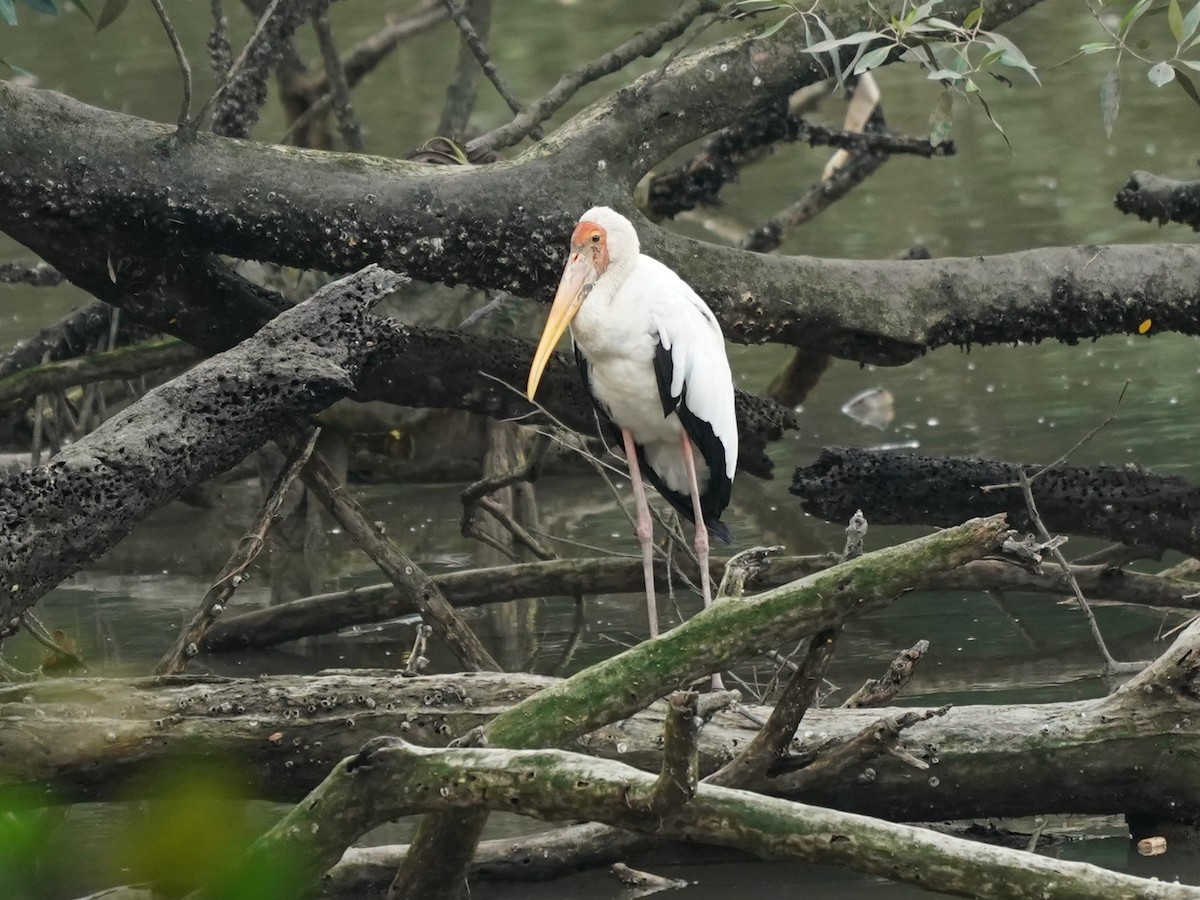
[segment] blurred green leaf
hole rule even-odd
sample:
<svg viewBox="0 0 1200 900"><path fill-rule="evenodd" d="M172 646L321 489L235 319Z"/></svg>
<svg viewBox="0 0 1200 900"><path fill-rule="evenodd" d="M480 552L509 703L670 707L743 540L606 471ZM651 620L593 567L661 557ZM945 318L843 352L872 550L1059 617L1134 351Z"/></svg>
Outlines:
<svg viewBox="0 0 1200 900"><path fill-rule="evenodd" d="M1183 34L1180 40L1185 41L1192 37L1200 26L1200 2L1198 2L1186 16L1183 21Z"/></svg>
<svg viewBox="0 0 1200 900"><path fill-rule="evenodd" d="M96 22L96 31L98 32L104 29L114 22L124 11L128 5L129 0L105 0L105 3Z"/></svg>
<svg viewBox="0 0 1200 900"><path fill-rule="evenodd" d="M1168 9L1168 21L1171 32L1177 42L1182 42L1183 38L1183 16L1179 5L1178 0L1169 0Z"/></svg>
<svg viewBox="0 0 1200 900"><path fill-rule="evenodd" d="M1115 65L1102 82L1100 92L1100 99L1103 123L1106 136L1110 138L1119 110L1119 91L1120 83L1119 70Z"/></svg>
<svg viewBox="0 0 1200 900"><path fill-rule="evenodd" d="M1118 37L1124 37L1149 6L1151 0L1138 0L1122 19L1118 27L1117 32Z"/></svg>
<svg viewBox="0 0 1200 900"><path fill-rule="evenodd" d="M1175 69L1177 82L1184 91L1193 102L1200 106L1200 94L1188 75L1182 70L1177 65Z"/></svg>
<svg viewBox="0 0 1200 900"><path fill-rule="evenodd" d="M87 17L89 21L95 22L95 20L87 6L80 0L64 0L65 3L68 3L72 6L78 9Z"/></svg>
<svg viewBox="0 0 1200 900"><path fill-rule="evenodd" d="M31 78L34 77L31 72L19 66L0 59L0 64L6 67L15 74Z"/></svg>
<svg viewBox="0 0 1200 900"><path fill-rule="evenodd" d="M963 28L970 30L981 20L984 11L982 4L967 14L963 21Z"/></svg>
<svg viewBox="0 0 1200 900"><path fill-rule="evenodd" d="M30 8L40 13L51 16L57 16L59 11L53 0L22 0L23 3Z"/></svg>
<svg viewBox="0 0 1200 900"><path fill-rule="evenodd" d="M962 74L951 69L943 68L932 71L927 77L930 80L949 82L961 80L965 77Z"/></svg>
<svg viewBox="0 0 1200 900"><path fill-rule="evenodd" d="M994 48L1003 51L998 58L999 63L1006 66L1020 69L1029 74L1040 86L1040 80L1034 68L1028 61L1021 50L1010 40L1002 35L990 32L985 40Z"/></svg>
<svg viewBox="0 0 1200 900"><path fill-rule="evenodd" d="M821 53L851 45L860 45L885 36L876 31L861 31L842 38L832 38L818 42L805 48L806 52L814 54Z"/></svg>
<svg viewBox="0 0 1200 900"><path fill-rule="evenodd" d="M763 31L755 36L753 39L757 40L764 39L774 34L780 30L786 22L788 18L782 18L768 27Z"/></svg>
<svg viewBox="0 0 1200 900"><path fill-rule="evenodd" d="M1115 45L1106 41L1091 42L1081 45L1079 49L1082 54L1090 54L1115 49Z"/></svg>
<svg viewBox="0 0 1200 900"><path fill-rule="evenodd" d="M0 0L0 15L9 25L14 26L17 24L17 19L13 0Z"/></svg>
<svg viewBox="0 0 1200 900"><path fill-rule="evenodd" d="M865 53L852 70L853 74L858 75L877 67L885 61L893 48L892 46L883 46Z"/></svg>

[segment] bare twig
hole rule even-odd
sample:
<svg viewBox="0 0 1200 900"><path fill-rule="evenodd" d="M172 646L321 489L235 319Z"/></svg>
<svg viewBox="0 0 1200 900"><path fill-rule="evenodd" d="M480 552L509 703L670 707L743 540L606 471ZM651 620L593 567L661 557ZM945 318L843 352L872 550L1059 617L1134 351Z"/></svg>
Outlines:
<svg viewBox="0 0 1200 900"><path fill-rule="evenodd" d="M540 140L537 126L559 109L583 86L622 69L636 58L656 54L665 43L683 33L698 16L706 12L716 12L722 5L720 0L690 0L681 4L673 16L642 32L611 51L562 76L550 91L524 111L513 109L518 113L512 121L470 142L468 150L488 149L496 150L511 146L530 135Z"/></svg>
<svg viewBox="0 0 1200 900"><path fill-rule="evenodd" d="M467 130L471 114L475 105L479 63L467 42L463 41L460 45L454 76L447 88L440 120L436 133L456 139L462 139ZM487 41L491 23L492 0L467 0L465 12L481 42Z"/></svg>
<svg viewBox="0 0 1200 900"><path fill-rule="evenodd" d="M202 640L209 627L223 612L229 600L245 578L245 572L264 546L266 534L277 515L288 491L311 455L320 431L316 428L309 428L306 433L298 436L261 506L249 530L241 539L217 579L204 595L188 623L154 669L156 675L177 674L184 671L189 660L197 654Z"/></svg>
<svg viewBox="0 0 1200 900"><path fill-rule="evenodd" d="M491 290L486 293L487 302L473 312L459 324L458 329L463 330L471 328L477 323L497 310L514 297L510 293L499 290Z"/></svg>
<svg viewBox="0 0 1200 900"><path fill-rule="evenodd" d="M345 72L333 38L328 16L328 7L323 5L314 12L313 23L328 80L334 113L346 147L350 152L361 153L364 149L361 128L353 110Z"/></svg>
<svg viewBox="0 0 1200 900"><path fill-rule="evenodd" d="M1031 521L1042 540L1047 543L1047 548L1056 562L1061 568L1076 600L1087 621L1091 632L1104 660L1104 669L1107 674L1138 672L1147 665L1147 661L1135 662L1119 662L1113 658L1107 647L1091 609L1070 569L1070 565L1041 520L1032 492L1032 479L1022 468L1019 472L1019 483ZM1046 471L1045 467L1036 474Z"/></svg>
<svg viewBox="0 0 1200 900"><path fill-rule="evenodd" d="M356 502L346 494L345 489L319 454L312 454L302 472L302 479L348 534L372 559L399 590L420 612L426 623L431 625L464 666L473 671L501 671L500 667L432 581L418 566L376 528Z"/></svg>
<svg viewBox="0 0 1200 900"><path fill-rule="evenodd" d="M344 55L343 68L348 86L352 88L394 50L403 40L427 30L447 17L447 13L440 5L440 0L426 0L425 4L410 16L392 22L375 34L361 42ZM323 72L306 85L306 93L318 95L294 121L279 139L277 143L289 143L296 134L304 132L313 121L326 114L333 105L333 95L326 89L328 78Z"/></svg>
<svg viewBox="0 0 1200 900"><path fill-rule="evenodd" d="M413 645L407 662L402 674L406 676L418 676L425 669L429 661L424 655L428 638L432 632L432 628L423 622L417 625Z"/></svg>
<svg viewBox="0 0 1200 900"><path fill-rule="evenodd" d="M185 138L194 137L197 125L190 120L192 96L192 76L191 69L178 36L172 25L161 0L150 0L158 16L174 52L181 72L183 84L182 89L183 94L177 123L180 134Z"/></svg>
<svg viewBox="0 0 1200 900"><path fill-rule="evenodd" d="M869 679L849 698L842 704L842 708L865 708L882 706L891 702L903 687L910 681L916 666L928 650L929 644L928 640L920 640L912 647L901 652L891 664L887 673L878 679Z"/></svg>
<svg viewBox="0 0 1200 900"><path fill-rule="evenodd" d="M519 115L523 112L523 107L512 93L490 57L482 40L476 31L469 17L454 0L443 0L444 5L460 31L464 41L475 57L484 73L513 113ZM539 141L543 136L539 130L532 134Z"/></svg>
<svg viewBox="0 0 1200 900"><path fill-rule="evenodd" d="M664 815L682 806L694 796L698 782L699 760L697 741L700 723L697 711L698 694L694 691L675 691L668 699L663 738L663 757L660 773L648 796L641 800L649 810L659 815Z"/></svg>

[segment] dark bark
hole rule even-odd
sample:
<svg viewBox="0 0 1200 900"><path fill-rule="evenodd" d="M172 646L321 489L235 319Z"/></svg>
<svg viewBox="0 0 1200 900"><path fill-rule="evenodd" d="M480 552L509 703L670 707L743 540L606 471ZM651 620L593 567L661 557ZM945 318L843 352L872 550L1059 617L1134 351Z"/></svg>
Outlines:
<svg viewBox="0 0 1200 900"><path fill-rule="evenodd" d="M151 392L43 465L0 479L0 635L16 629L20 615L46 591L112 546L138 521L188 487L227 469L271 438L284 434L350 391L380 320L368 314L368 307L404 282L403 277L374 268L324 288L307 302L282 315L248 341Z"/></svg>
<svg viewBox="0 0 1200 900"><path fill-rule="evenodd" d="M54 361L80 355L97 346L99 341L108 337L111 331L112 308L104 303L96 302L73 311L55 323L39 330L36 334L8 349L0 359L0 379L45 361ZM144 335L145 330L134 327L135 323L129 320L118 324L117 339L122 343Z"/></svg>
<svg viewBox="0 0 1200 900"><path fill-rule="evenodd" d="M1003 488L984 492L982 486L1015 483L1018 465L993 460L949 457L941 458L844 448L825 448L814 465L797 468L790 492L800 497L806 511L831 521L841 521L859 509L866 511L872 524L916 524L949 525L969 517L1005 513L1016 529L1027 529L1032 526L1019 488ZM1058 466L1038 476L1033 485L1034 499L1047 526L1056 531L1096 536L1128 543L1150 544L1174 549L1193 557L1200 553L1200 487L1178 476L1163 476L1132 467L1092 467ZM1031 474L1040 467L1024 466Z"/></svg>
<svg viewBox="0 0 1200 900"><path fill-rule="evenodd" d="M1157 221L1160 225L1171 222L1189 225L1195 230L1200 230L1200 182L1174 180L1143 171L1135 171L1116 196L1115 205L1121 212L1135 215L1145 221Z"/></svg>
<svg viewBox="0 0 1200 900"><path fill-rule="evenodd" d="M70 281L136 317L149 328L170 333L211 354L233 347L289 306L282 297L239 276L217 258L145 251L129 238L113 234L93 246L69 229L36 227L25 220L12 223L8 232L44 257L56 259ZM384 400L406 406L455 408L503 419L527 417L532 409L520 390L505 386L523 384L532 354L531 343L511 338L489 338L436 329L393 327L377 328L356 382L356 400ZM739 468L758 477L770 478L773 464L766 454L766 444L797 424L794 412L776 403L738 390L737 399L741 449ZM591 402L573 364L560 357L548 367L538 400L562 423L588 434L596 434L596 422ZM117 281L109 277L109 265L116 258Z"/></svg>
<svg viewBox="0 0 1200 900"><path fill-rule="evenodd" d="M417 611L392 584L380 584L309 597L228 617L215 623L205 637L203 650L217 652L269 647L299 638L334 632L351 626L378 623ZM584 558L437 574L432 579L454 606L476 606L528 598L603 593L636 593L644 589L641 563L638 559ZM1071 572L1088 599L1113 600L1171 609L1200 609L1196 584L1130 571L1108 564L1071 566ZM1047 593L1057 598L1072 591L1061 570L1053 565L1034 570L1001 559L984 559L934 577L926 589L956 592L997 590ZM775 557L767 568L747 582L755 590L778 586L834 564L834 557ZM664 592L670 586L665 569L656 563L656 583ZM713 559L713 581L720 580L727 560ZM693 582L699 577L685 568Z"/></svg>
<svg viewBox="0 0 1200 900"><path fill-rule="evenodd" d="M168 128L93 109L58 96L5 84L0 91L7 126L0 139L7 163L0 184L4 228L27 212L39 222L68 220L84 238L117 229L154 238L155 245L253 257L339 272L376 260L423 279L509 289L545 298L560 271L563 237L580 210L602 201L630 211L629 192L642 174L671 151L743 116L749 102L768 101L821 76L803 50L802 29L788 27L760 42L742 36L688 56L597 103L510 166L440 167L330 154L299 157L285 150L203 136L184 146L174 141ZM1070 341L1116 332L1133 332L1149 316L1160 328L1196 332L1200 251L1193 247L1056 248L994 257L897 262L764 258L756 254L689 241L640 221L646 250L681 270L714 307L733 340L777 340L866 361L901 363L931 346L1053 338ZM831 27L858 25L853 13L831 10ZM879 296L890 297L889 316L878 316ZM1024 7L1016 3L996 14L1008 18Z"/></svg>

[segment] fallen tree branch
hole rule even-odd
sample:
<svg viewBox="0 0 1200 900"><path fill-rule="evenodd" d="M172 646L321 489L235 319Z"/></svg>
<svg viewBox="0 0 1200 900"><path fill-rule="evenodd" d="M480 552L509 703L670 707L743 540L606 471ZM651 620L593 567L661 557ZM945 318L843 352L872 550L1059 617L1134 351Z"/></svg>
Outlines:
<svg viewBox="0 0 1200 900"><path fill-rule="evenodd" d="M351 626L378 623L416 612L392 584L377 584L308 597L219 619L204 637L203 650L214 652L268 647L294 639L334 632ZM645 588L639 559L576 558L436 574L431 579L454 606L475 606L527 598L602 593L635 593ZM1100 564L1070 567L1073 575L1089 599L1122 601L1156 607L1200 610L1196 584ZM1045 593L1057 597L1071 591L1061 571L1053 567L1031 569L1003 559L981 559L932 577L925 589L952 592L1000 590ZM748 586L757 590L781 585L835 564L829 556L775 557L749 580ZM655 560L656 586L665 592L670 585L665 561ZM712 578L720 578L728 560L712 559ZM697 582L698 576L687 566L688 577Z"/></svg>
<svg viewBox="0 0 1200 900"><path fill-rule="evenodd" d="M322 780L334 763L372 736L396 734L425 745L438 745L480 729L563 682L541 676L482 673L411 678L397 673L334 672L318 676L245 679L183 676L138 680L71 678L0 687L0 757L9 762L0 795L7 805L137 797L150 782L136 777L157 765L182 765L186 760L236 762L253 776L248 783L264 798L293 801ZM1200 753L1200 696L1193 685L1200 669L1200 623L1194 623L1146 670L1113 695L1088 700L1038 704L996 704L954 707L943 716L912 723L906 738L938 779L912 778L910 765L889 756L873 760L870 781L860 780L861 769L842 769L838 777L816 778L810 768L759 779L754 788L846 810L910 821L1038 815L1046 813L1175 815L1186 819L1200 804L1200 784L1160 769L1161 758L1189 758ZM562 745L653 771L660 769L665 707L658 703L618 723L608 725ZM806 751L829 745L849 747L855 736L877 730L882 720L921 712L911 710L811 709L801 737ZM719 712L698 740L700 773L714 772L748 743L755 731L740 715ZM859 761L871 759L866 738ZM1027 766L1032 747L1040 765Z"/></svg>
<svg viewBox="0 0 1200 900"><path fill-rule="evenodd" d="M113 545L141 518L189 486L225 470L272 437L283 434L350 391L362 362L369 306L404 282L403 277L374 267L330 285L276 320L234 350L200 364L182 376L154 390L80 440L70 444L48 463L14 475L0 476L0 635L12 632L20 615L56 584Z"/></svg>
<svg viewBox="0 0 1200 900"><path fill-rule="evenodd" d="M973 521L912 542L865 555L750 599L716 603L660 637L644 642L526 700L484 727L483 735L489 746L518 747L558 745L633 713L672 688L724 668L735 661L804 634L808 634L890 602L898 591L921 584L932 574L988 553L1005 532L1004 520L1000 517ZM444 874L465 872L487 815L451 813L424 819L413 840L413 848L392 887L393 893L426 896L443 892ZM436 857L437 872L427 866Z"/></svg>
<svg viewBox="0 0 1200 900"><path fill-rule="evenodd" d="M1135 215L1144 221L1156 221L1161 225L1172 222L1191 226L1195 230L1200 230L1200 183L1193 181L1181 181L1164 177L1143 171L1135 171L1115 197L1115 206L1123 213Z"/></svg>
<svg viewBox="0 0 1200 900"><path fill-rule="evenodd" d="M1200 888L1148 880L1080 864L968 841L930 831L704 784L689 803L666 815L648 814L626 803L626 792L652 790L654 776L629 767L553 750L431 750L381 738L339 764L323 786L262 838L221 882L242 881L275 858L300 860L314 878L335 862L346 847L372 826L417 811L502 809L552 821L582 816L633 830L744 849L766 858L790 858L832 864L970 897L1023 898L1052 889L1057 898L1133 895L1160 898L1199 898ZM324 815L325 809L362 810L358 817ZM218 895L203 889L194 898Z"/></svg>
<svg viewBox="0 0 1200 900"><path fill-rule="evenodd" d="M167 369L183 368L197 362L204 357L199 351L176 340L165 340L128 346L80 357L37 364L0 378L0 404L12 402L32 402L38 395L77 386L103 381L135 378Z"/></svg>
<svg viewBox="0 0 1200 900"><path fill-rule="evenodd" d="M428 575L375 526L356 501L351 498L318 453L309 457L301 473L304 483L357 544L380 568L411 607L415 609L469 671L502 671L500 667L470 628L454 610Z"/></svg>
<svg viewBox="0 0 1200 900"><path fill-rule="evenodd" d="M279 512L287 493L311 454L320 433L319 429L310 426L306 434L298 434L286 459L261 505L254 521L221 571L217 579L205 594L189 622L155 668L155 675L179 674L185 670L188 660L199 652L200 643L208 629L221 614L242 580L246 571L264 546L267 532Z"/></svg>
<svg viewBox="0 0 1200 900"><path fill-rule="evenodd" d="M791 489L808 512L831 521L842 520L858 508L869 509L876 524L950 524L966 517L1004 512L1017 530L1028 530L1033 526L1021 494L1013 491L985 491L982 486L1015 482L1019 466L991 460L953 457L931 457L843 448L824 448L815 464L797 468ZM1192 511L1200 509L1200 487L1178 476L1163 476L1134 468L1060 466L1041 475L1032 488L1037 506L1055 531L1097 536L1112 540L1160 545L1192 556L1200 555L1200 529Z"/></svg>

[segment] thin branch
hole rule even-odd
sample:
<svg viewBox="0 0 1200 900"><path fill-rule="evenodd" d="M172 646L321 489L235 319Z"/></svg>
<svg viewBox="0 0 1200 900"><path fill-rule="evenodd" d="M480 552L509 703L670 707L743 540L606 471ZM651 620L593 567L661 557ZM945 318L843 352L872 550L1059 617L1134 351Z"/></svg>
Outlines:
<svg viewBox="0 0 1200 900"><path fill-rule="evenodd" d="M312 453L320 432L319 428L309 428L306 434L297 437L247 533L242 538L217 579L204 595L188 623L155 668L155 675L179 674L186 669L188 661L197 654L205 634L211 625L223 612L233 594L244 579L246 571L265 545L266 534L277 516L287 493Z"/></svg>
<svg viewBox="0 0 1200 900"><path fill-rule="evenodd" d="M484 44L468 16L454 0L443 0L444 5L461 33L464 41L475 57L484 73L513 113L519 115L523 112L523 107L511 92L496 66L492 61ZM541 140L544 135L538 130L532 133L536 140Z"/></svg>
<svg viewBox="0 0 1200 900"><path fill-rule="evenodd" d="M155 372L189 366L203 358L203 353L175 338L96 353L70 359L48 362L0 377L0 404L19 401L33 402L39 394L56 392L71 387L105 381L134 378Z"/></svg>
<svg viewBox="0 0 1200 900"><path fill-rule="evenodd" d="M196 125L190 119L192 96L192 77L191 68L178 36L172 25L161 0L150 0L158 16L174 52L181 72L183 84L183 93L180 111L177 121L179 132L183 138L195 137Z"/></svg>
<svg viewBox="0 0 1200 900"><path fill-rule="evenodd" d="M429 660L424 655L428 638L432 632L432 627L424 623L417 624L413 645L403 673L406 676L417 676L427 667Z"/></svg>
<svg viewBox="0 0 1200 900"><path fill-rule="evenodd" d="M618 71L639 57L655 55L666 42L682 34L700 14L719 10L722 4L719 0L690 0L681 4L674 16L640 33L611 51L562 76L550 91L524 111L513 110L519 114L510 122L468 143L468 150L497 150L514 145L530 134L540 139L537 126L559 109L583 86Z"/></svg>
<svg viewBox="0 0 1200 900"><path fill-rule="evenodd" d="M388 538L381 534L359 505L352 499L319 454L312 454L301 473L304 482L350 536L419 611L427 624L431 625L464 666L473 671L501 671L500 667L428 576Z"/></svg>
<svg viewBox="0 0 1200 900"><path fill-rule="evenodd" d="M1138 672L1147 665L1149 661L1133 662L1119 662L1113 658L1108 649L1089 605L1072 573L1068 562L1042 521L1033 496L1031 478L1023 469L1019 469L1019 483L1027 507L1030 519L1042 541L1046 543L1051 554L1062 570L1077 602L1087 621L1093 637L1103 657L1105 673L1111 674Z"/></svg>
<svg viewBox="0 0 1200 900"><path fill-rule="evenodd" d="M352 108L350 92L342 62L334 42L329 21L327 5L323 5L313 14L313 27L316 34L329 84L333 110L346 147L350 152L361 153L364 149L361 128Z"/></svg>

